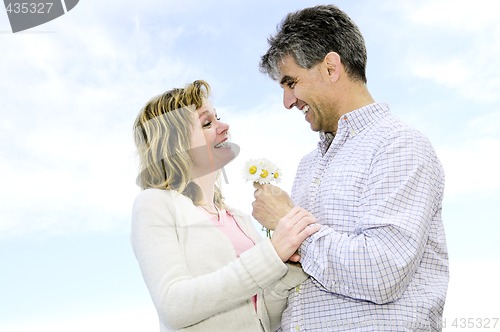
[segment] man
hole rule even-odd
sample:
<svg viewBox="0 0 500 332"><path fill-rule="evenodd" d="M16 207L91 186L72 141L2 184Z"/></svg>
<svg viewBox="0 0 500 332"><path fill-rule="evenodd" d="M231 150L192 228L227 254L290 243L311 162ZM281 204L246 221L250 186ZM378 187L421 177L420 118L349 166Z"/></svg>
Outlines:
<svg viewBox="0 0 500 332"><path fill-rule="evenodd" d="M422 134L395 118L386 104L375 103L366 86L366 51L363 38L358 28L344 12L332 5L311 7L288 15L278 28L277 34L269 39L269 49L260 61L261 70L282 85L284 106L288 109L295 107L302 111L312 130L320 133L320 141L316 150L305 156L300 163L290 197L273 185L256 186L253 216L266 227L272 229L285 222L282 218L294 205L305 208L316 217L321 229L304 241L299 250L301 266L311 277L290 294L287 307L282 316L281 331L440 331L449 275L446 242L441 216L444 181L443 169L430 143Z"/></svg>

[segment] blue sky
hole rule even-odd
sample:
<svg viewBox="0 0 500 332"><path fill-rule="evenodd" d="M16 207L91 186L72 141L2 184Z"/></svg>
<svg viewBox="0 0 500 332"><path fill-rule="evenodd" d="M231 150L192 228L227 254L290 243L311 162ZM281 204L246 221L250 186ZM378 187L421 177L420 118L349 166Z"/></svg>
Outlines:
<svg viewBox="0 0 500 332"><path fill-rule="evenodd" d="M299 158L315 147L317 138L299 111L283 109L279 86L257 70L259 58L266 49L266 39L288 11L322 3L314 1L174 1L86 0L62 17L22 33L12 34L6 12L0 10L0 182L0 331L157 331L157 319L129 243L130 209L138 188L135 184L137 166L131 132L132 123L140 108L152 96L197 79L206 79L213 87L213 100L220 116L231 125L232 140L241 147L240 156L225 168L229 182L223 186L229 203L249 213L253 190L241 177L241 167L248 158L267 157L283 169L283 188L289 190ZM499 227L500 175L500 18L494 0L352 1L342 0L334 2L355 20L365 36L368 50L368 85L375 100L389 103L393 112L426 134L434 145L447 173L443 215L450 254L451 278L445 314L448 330L455 318L498 318L496 299L500 296L497 280L500 273Z"/></svg>

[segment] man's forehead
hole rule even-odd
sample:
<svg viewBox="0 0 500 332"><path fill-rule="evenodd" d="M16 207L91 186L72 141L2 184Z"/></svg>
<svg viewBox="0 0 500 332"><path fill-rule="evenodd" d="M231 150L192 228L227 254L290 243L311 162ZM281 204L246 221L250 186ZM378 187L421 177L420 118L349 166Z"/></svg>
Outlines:
<svg viewBox="0 0 500 332"><path fill-rule="evenodd" d="M302 69L301 68L297 63L295 59L290 55L286 56L285 56L279 64L278 73L279 81L282 83L290 82L295 80L298 74L298 70Z"/></svg>

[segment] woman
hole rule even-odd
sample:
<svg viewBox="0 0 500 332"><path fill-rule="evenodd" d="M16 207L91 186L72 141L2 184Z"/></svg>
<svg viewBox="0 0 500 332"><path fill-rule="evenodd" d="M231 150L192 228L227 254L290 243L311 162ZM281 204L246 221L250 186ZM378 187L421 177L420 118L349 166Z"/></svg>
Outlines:
<svg viewBox="0 0 500 332"><path fill-rule="evenodd" d="M261 237L254 227L251 218L225 206L219 183L220 169L237 156L237 146L228 142L228 125L219 119L215 109L209 100L210 86L200 79L182 89L173 89L149 101L139 114L134 124L135 140L140 162L139 184L143 190L136 198L133 209L131 242L145 281L159 316L161 331L272 331L279 325L282 311L286 305L288 291L308 278L300 268L286 263L291 258L296 260L296 251L304 239L318 230L314 217L301 208L295 208L278 223L271 240ZM287 235L290 228L294 229L293 235Z"/></svg>

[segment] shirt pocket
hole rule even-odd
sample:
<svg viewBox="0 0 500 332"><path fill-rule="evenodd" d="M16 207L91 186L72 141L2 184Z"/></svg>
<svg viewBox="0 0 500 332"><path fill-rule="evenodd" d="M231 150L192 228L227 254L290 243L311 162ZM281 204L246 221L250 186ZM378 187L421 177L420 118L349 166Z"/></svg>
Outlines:
<svg viewBox="0 0 500 332"><path fill-rule="evenodd" d="M321 210L330 224L339 232L350 232L354 231L354 227L360 216L360 200L365 186L367 175L366 171L361 167L350 166L348 167L331 167L326 169L320 188L320 198Z"/></svg>

